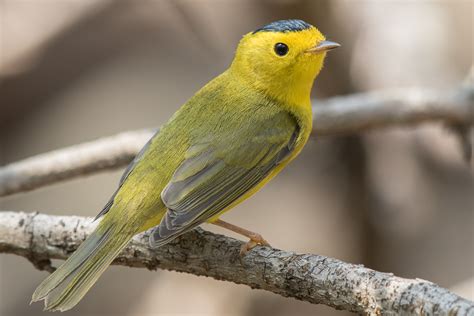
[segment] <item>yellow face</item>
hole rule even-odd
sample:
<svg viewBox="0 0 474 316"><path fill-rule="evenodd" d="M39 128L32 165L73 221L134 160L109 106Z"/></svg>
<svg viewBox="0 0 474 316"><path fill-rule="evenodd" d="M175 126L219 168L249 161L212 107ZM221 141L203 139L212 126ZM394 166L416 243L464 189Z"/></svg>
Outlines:
<svg viewBox="0 0 474 316"><path fill-rule="evenodd" d="M272 97L291 104L299 104L309 102L312 85L315 78L322 68L327 49L314 49L325 42L325 38L315 27L308 25L306 29L294 31L279 31L265 30L249 33L243 37L238 47L231 69L252 85Z"/></svg>

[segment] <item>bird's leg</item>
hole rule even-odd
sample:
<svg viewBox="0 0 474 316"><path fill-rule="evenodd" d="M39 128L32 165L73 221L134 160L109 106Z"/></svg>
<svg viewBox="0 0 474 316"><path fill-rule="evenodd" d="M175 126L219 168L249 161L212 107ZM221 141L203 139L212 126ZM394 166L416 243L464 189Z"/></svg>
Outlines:
<svg viewBox="0 0 474 316"><path fill-rule="evenodd" d="M248 237L250 240L245 244L241 248L240 254L243 256L251 249L258 245L267 246L271 246L261 235L232 224L218 219L214 221L213 220L212 224L219 226L232 231L241 235Z"/></svg>

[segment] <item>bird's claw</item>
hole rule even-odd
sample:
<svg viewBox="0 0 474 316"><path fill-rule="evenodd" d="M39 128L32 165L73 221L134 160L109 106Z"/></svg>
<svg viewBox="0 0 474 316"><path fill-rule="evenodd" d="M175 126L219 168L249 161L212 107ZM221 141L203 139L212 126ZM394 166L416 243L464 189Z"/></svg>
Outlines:
<svg viewBox="0 0 474 316"><path fill-rule="evenodd" d="M258 245L270 247L272 246L259 234L254 233L256 234L250 235L250 239L247 243L243 244L240 250L240 255L241 257L245 256L248 252L249 251Z"/></svg>

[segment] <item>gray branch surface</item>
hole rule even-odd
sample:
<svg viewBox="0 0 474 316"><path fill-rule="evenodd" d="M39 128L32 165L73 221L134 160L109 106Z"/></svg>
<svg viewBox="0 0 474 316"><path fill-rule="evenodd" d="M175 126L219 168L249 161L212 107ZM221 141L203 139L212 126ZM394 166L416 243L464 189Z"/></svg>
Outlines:
<svg viewBox="0 0 474 316"><path fill-rule="evenodd" d="M29 191L40 187L76 177L95 173L99 171L116 169L127 165L135 156L153 134L155 130L149 129L135 131L125 132L113 136L101 138L97 140L84 143L60 149L35 156L0 167L0 197L20 192Z"/></svg>
<svg viewBox="0 0 474 316"><path fill-rule="evenodd" d="M397 125L405 125L431 121L441 121L452 126L469 126L474 124L474 86L470 84L462 87L457 90L442 93L434 91L415 89L408 89L357 94L315 102L314 108L313 135L329 135L346 134L367 131L372 129ZM130 162L140 149L154 133L153 129L132 131L61 149L36 156L4 166L0 168L0 197L31 190L50 184L80 176L91 174L99 171L116 169L124 166Z"/></svg>
<svg viewBox="0 0 474 316"><path fill-rule="evenodd" d="M157 268L189 273L247 285L252 288L263 289L286 297L290 297L316 304L322 304L349 311L371 315L474 315L474 302L465 299L431 282L419 279L404 279L389 273L376 272L361 265L350 264L331 258L310 254L301 254L263 247L256 247L243 258L239 256L241 241L197 229L182 236L171 243L158 249L148 249L148 237L146 233L138 235L113 263L120 265L145 268L153 270ZM0 212L0 253L8 253L22 256L28 259L38 268L52 271L50 259L65 259L72 253L93 229L94 224L90 218L71 216L53 216L34 213L12 212Z"/></svg>
<svg viewBox="0 0 474 316"><path fill-rule="evenodd" d="M446 92L418 89L403 89L354 94L348 96L336 97L318 102L313 107L314 118L313 123L313 134L320 135L328 135L356 133L389 126L410 125L426 122L438 121L453 125L472 125L474 121L474 84L469 81L457 90Z"/></svg>

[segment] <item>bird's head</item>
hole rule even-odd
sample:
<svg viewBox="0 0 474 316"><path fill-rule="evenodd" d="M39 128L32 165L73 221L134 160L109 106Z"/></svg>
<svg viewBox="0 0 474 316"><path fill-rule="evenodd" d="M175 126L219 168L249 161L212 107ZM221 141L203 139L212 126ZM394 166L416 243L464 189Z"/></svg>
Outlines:
<svg viewBox="0 0 474 316"><path fill-rule="evenodd" d="M336 43L327 41L317 28L301 20L280 20L269 24L245 35L239 43L234 60L231 67L232 72L258 89L272 97L284 102L300 104L309 102L310 94L313 82L323 66L324 59L327 51L340 46Z"/></svg>

